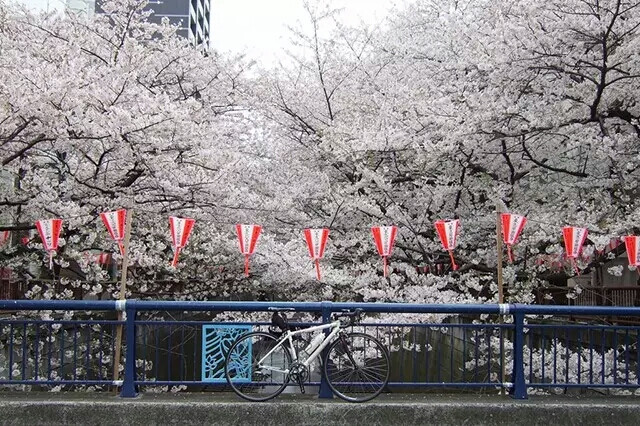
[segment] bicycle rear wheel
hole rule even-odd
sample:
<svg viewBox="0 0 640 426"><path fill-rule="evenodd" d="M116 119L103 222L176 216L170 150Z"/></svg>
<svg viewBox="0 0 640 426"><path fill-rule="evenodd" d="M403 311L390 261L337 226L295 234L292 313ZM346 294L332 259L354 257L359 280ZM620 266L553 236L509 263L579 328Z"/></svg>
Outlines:
<svg viewBox="0 0 640 426"><path fill-rule="evenodd" d="M225 375L228 383L237 395L251 401L266 401L280 394L286 386L289 379L288 371L291 364L291 355L284 345L275 348L279 340L270 334L262 332L251 332L238 338L230 348L225 360Z"/></svg>
<svg viewBox="0 0 640 426"><path fill-rule="evenodd" d="M329 347L324 365L325 376L332 391L342 399L352 402L363 402L374 398L379 395L388 383L390 366L388 352L381 342L372 336L364 333L350 333L345 335L340 335Z"/></svg>

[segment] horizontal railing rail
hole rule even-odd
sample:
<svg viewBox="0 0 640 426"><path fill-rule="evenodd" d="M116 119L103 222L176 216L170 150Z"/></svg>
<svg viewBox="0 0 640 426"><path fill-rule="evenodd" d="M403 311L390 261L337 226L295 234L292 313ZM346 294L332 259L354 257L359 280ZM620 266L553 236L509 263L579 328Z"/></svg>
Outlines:
<svg viewBox="0 0 640 426"><path fill-rule="evenodd" d="M207 327L214 327L214 335L231 327L237 330L268 329L267 317L259 321L237 318L232 321L210 320L211 315L282 310L318 314L324 323L330 321L332 313L356 309L372 314L414 314L404 323L393 316L395 322L369 315L357 328L375 336L385 343L391 355L392 369L390 388L399 390L450 387L477 388L507 387L515 398L526 398L528 388L556 389L583 388L640 388L640 325L568 324L558 321L559 317L599 318L604 317L640 317L640 307L622 307L501 304L425 304L391 303L171 301L128 300L109 301L37 300L0 300L0 311L11 311L14 315L0 320L0 385L89 386L121 385L121 397L136 396L138 387L157 386L193 386L223 388L227 383L219 377L205 377L204 372L215 359L204 355ZM112 380L116 339L115 327L125 327L125 357L123 381ZM331 393L323 378L317 375L309 379L309 384L319 386L320 397L330 397ZM448 322L416 321L415 315L458 315ZM47 319L37 318L28 311L47 311ZM115 321L116 311L126 311L125 321ZM175 318L189 312L188 319ZM24 311L23 318L14 314ZM485 321L487 315L496 321Z"/></svg>
<svg viewBox="0 0 640 426"><path fill-rule="evenodd" d="M623 306L640 307L640 287L634 286L603 286L593 287L589 286L571 287L557 286L559 287L552 287L538 288L535 292L537 303L540 304L586 306Z"/></svg>

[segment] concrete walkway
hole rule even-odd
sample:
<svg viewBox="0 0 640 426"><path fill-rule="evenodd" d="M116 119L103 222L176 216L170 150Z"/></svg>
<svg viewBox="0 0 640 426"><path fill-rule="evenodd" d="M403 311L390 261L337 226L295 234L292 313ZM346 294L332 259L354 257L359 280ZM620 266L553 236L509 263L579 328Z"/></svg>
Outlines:
<svg viewBox="0 0 640 426"><path fill-rule="evenodd" d="M285 395L265 403L253 403L242 401L233 394L216 393L145 394L133 399L122 399L107 393L36 393L2 391L0 395L0 425L7 425L228 425L390 425L590 425L638 425L640 421L640 397L622 397L534 396L522 401L498 396L401 394L383 395L372 401L360 404L347 403L340 400L321 400L314 396Z"/></svg>

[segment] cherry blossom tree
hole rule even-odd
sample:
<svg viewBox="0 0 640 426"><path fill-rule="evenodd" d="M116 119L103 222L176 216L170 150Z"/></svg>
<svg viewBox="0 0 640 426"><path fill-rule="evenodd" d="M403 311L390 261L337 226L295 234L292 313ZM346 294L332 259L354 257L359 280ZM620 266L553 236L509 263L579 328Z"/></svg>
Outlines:
<svg viewBox="0 0 640 426"><path fill-rule="evenodd" d="M106 274L88 264L82 253L91 249L113 251L114 245L97 219L99 212L123 207L137 212L134 217L131 272L138 285L132 289L142 295L173 290L148 287L155 279L180 277L180 273L167 267L170 254L167 215L190 215L203 222L193 240L194 251L187 275L202 277L201 297L213 290L203 284L209 273L224 276L218 270L233 242L228 232L221 233L214 223L222 218L224 227L230 228L236 212L252 207L267 211L274 208L273 188L266 184L255 190L245 188L252 177L265 175L268 164L243 154L244 150L260 156L262 149L254 149L262 137L237 101L238 88L242 83L245 64L240 60L220 58L199 52L175 35L176 27L149 24L143 8L146 2L120 0L104 3L105 14L90 22L75 15L39 15L2 6L0 98L2 102L0 129L2 171L11 190L2 194L3 229L15 231L31 229L35 220L45 217L60 217L65 220L62 246L57 259L56 275L64 268L67 277L103 281ZM29 265L40 259L39 240L34 238L31 248L5 247L3 261L20 275L29 275ZM256 185L267 180L255 179ZM98 282L96 291L104 290Z"/></svg>
<svg viewBox="0 0 640 426"><path fill-rule="evenodd" d="M393 265L399 270L388 283L366 271L361 295L374 299L440 301L439 290L448 289L447 301L495 299L495 205L503 201L509 209L531 218L518 249L518 262L504 271L514 300L532 301L532 288L554 276L534 262L536 254L561 252L561 226L574 223L589 227L591 237L584 253L589 255L613 238L633 231L637 216L638 132L637 86L638 82L638 2L551 2L419 1L392 17L382 28L353 30L342 27L333 12L309 6L310 25L297 31L298 46L291 69L264 75L260 100L263 113L280 126L282 132L315 169L325 169L332 188L329 196L322 195L315 200L324 210L314 209L310 214L348 234L333 259L348 258L354 271L370 270L375 257L365 228L383 222L402 226ZM456 254L462 266L457 277L418 276L414 267L446 260L431 223L446 217L462 220L462 233ZM580 266L601 266L602 258L593 257ZM322 33L323 25L333 31Z"/></svg>
<svg viewBox="0 0 640 426"><path fill-rule="evenodd" d="M108 13L88 22L73 16L38 16L4 7L2 15L2 163L12 187L0 201L7 229L24 229L43 216L65 217L64 247L57 259L59 266L74 269L74 262L81 264L80 279L104 284L105 273L82 260L82 251L114 249L96 215L101 211L122 207L134 210L132 294L174 297L264 297L314 299L444 302L496 300L495 208L502 201L512 211L530 217L516 252L516 263L504 269L512 300L533 301L532 288L573 271L556 274L535 262L536 255L561 253L561 226L572 223L590 228L586 256L603 247L611 237L633 232L637 216L638 132L638 33L635 1L559 2L418 1L395 13L377 27L350 28L341 23L339 13L315 4L308 4L309 22L295 29L291 65L245 73L248 61L197 52L175 36L175 28L148 24L139 1L117 0L106 5ZM196 217L196 231L176 270L169 267L170 249L166 221L168 214ZM253 276L244 280L233 227L235 223L261 223L265 228L252 262ZM303 227L331 227L322 283L315 281L302 237ZM388 280L383 277L369 228L382 223L401 226ZM461 218L462 230L455 253L460 270L452 274L432 223L443 218ZM43 253L35 246L3 249L13 268L37 261ZM600 267L602 257L580 260L580 267Z"/></svg>

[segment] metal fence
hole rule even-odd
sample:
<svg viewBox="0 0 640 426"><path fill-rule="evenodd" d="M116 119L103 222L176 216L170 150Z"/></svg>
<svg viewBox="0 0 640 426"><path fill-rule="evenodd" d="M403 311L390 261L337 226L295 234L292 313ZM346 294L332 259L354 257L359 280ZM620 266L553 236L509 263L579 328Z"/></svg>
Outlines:
<svg viewBox="0 0 640 426"><path fill-rule="evenodd" d="M593 287L587 286L573 287L559 286L557 287L539 287L535 292L537 304L565 305L588 306L601 306L640 307L640 288L636 286L603 286Z"/></svg>
<svg viewBox="0 0 640 426"><path fill-rule="evenodd" d="M104 389L113 385L121 386L121 397L133 397L141 389L175 387L196 390L226 390L225 378L205 376L204 371L217 361L213 355L203 355L210 326L215 337L220 329L240 333L250 329L266 329L269 310L280 309L317 314L319 322L329 322L332 313L359 308L367 313L366 320L355 328L378 337L387 347L391 356L390 392L420 391L436 388L508 389L515 398L526 398L529 390L536 388L564 391L571 388L591 389L600 388L623 389L640 387L640 365L638 355L640 325L589 323L567 323L567 318L617 318L640 317L640 308L591 307L505 304L469 305L428 305L395 303L197 302L160 301L52 301L15 300L0 302L0 310L13 311L12 317L0 318L0 386L39 386L48 389L59 386ZM124 362L116 379L113 374L117 327L124 327ZM319 397L330 397L331 393L320 373L311 376L307 384L319 387ZM220 321L220 315L236 315L233 321ZM126 313L124 321L116 320L118 310ZM445 322L435 321L436 315L447 315ZM218 367L224 354L217 353ZM241 319L252 312L253 320Z"/></svg>

